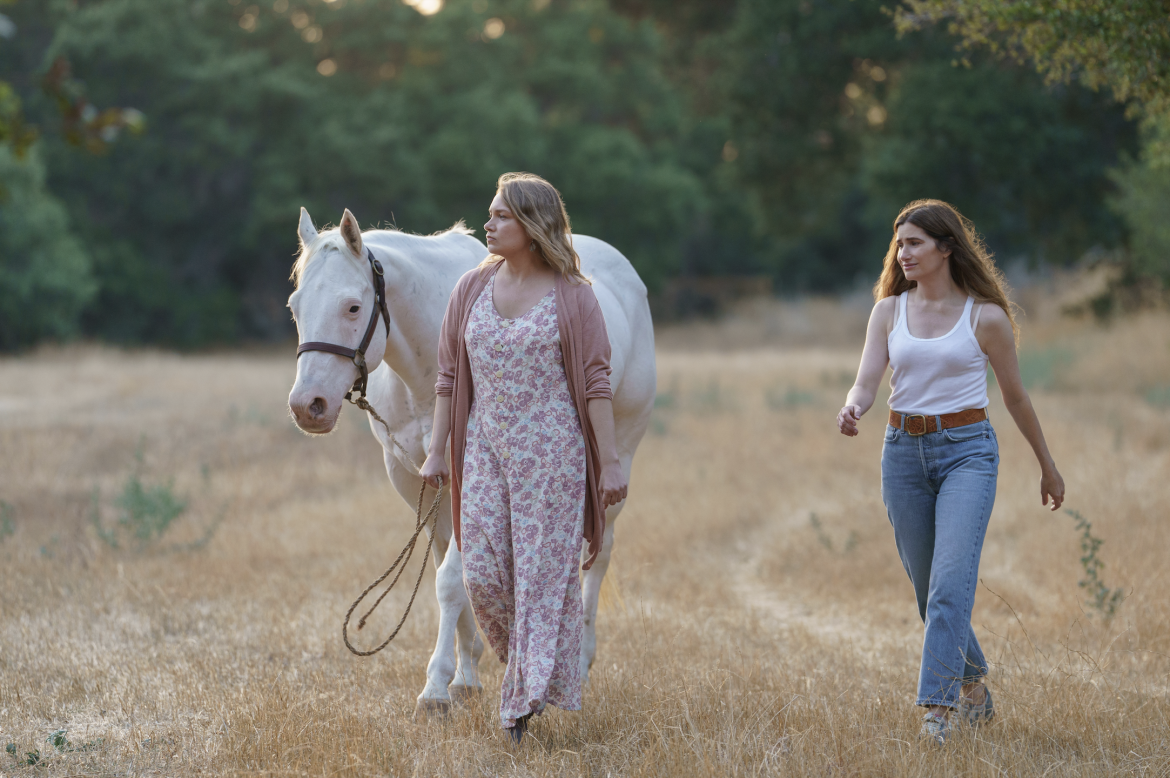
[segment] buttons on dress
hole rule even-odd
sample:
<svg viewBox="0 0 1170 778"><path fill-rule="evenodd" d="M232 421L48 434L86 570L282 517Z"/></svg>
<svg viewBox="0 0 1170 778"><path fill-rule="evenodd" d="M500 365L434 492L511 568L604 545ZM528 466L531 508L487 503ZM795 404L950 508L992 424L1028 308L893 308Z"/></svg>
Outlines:
<svg viewBox="0 0 1170 778"><path fill-rule="evenodd" d="M509 459L510 457L510 452L505 451L501 455L503 459Z"/></svg>
<svg viewBox="0 0 1170 778"><path fill-rule="evenodd" d="M499 426L501 430L502 429L507 429L507 424L504 422L500 422Z"/></svg>
<svg viewBox="0 0 1170 778"><path fill-rule="evenodd" d="M496 400L499 403L503 403L505 398L504 399L504 395L500 394L501 395L497 395Z"/></svg>
<svg viewBox="0 0 1170 778"><path fill-rule="evenodd" d="M495 377L498 378L502 378L503 376L503 371L498 369L495 373Z"/></svg>
<svg viewBox="0 0 1170 778"><path fill-rule="evenodd" d="M503 344L498 343L496 344L495 345L495 350L498 351L502 351L504 347Z"/></svg>

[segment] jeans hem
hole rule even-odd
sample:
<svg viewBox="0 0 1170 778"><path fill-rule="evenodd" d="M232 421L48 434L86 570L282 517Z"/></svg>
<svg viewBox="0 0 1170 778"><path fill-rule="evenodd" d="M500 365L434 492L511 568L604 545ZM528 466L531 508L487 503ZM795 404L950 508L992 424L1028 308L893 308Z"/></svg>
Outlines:
<svg viewBox="0 0 1170 778"><path fill-rule="evenodd" d="M957 710L960 704L956 702L951 702L943 700L939 701L933 700L920 700L916 701L915 705L921 707L945 707L953 710Z"/></svg>
<svg viewBox="0 0 1170 778"><path fill-rule="evenodd" d="M952 709L958 709L961 704L961 699L962 693L960 688L959 697L961 698L953 703L944 699L939 700L931 699L918 698L915 704L916 706L925 707L937 706L946 707ZM966 685L985 682L987 675L986 674L975 677L961 679L960 683L965 686Z"/></svg>

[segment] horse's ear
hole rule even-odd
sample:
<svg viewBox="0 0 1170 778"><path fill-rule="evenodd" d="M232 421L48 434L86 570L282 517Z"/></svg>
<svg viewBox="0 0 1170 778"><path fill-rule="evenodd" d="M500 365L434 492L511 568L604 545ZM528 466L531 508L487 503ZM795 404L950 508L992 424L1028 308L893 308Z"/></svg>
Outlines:
<svg viewBox="0 0 1170 778"><path fill-rule="evenodd" d="M346 208L340 224L340 231L346 243L356 256L360 258L364 256L363 251L363 243L360 228L356 219L350 211Z"/></svg>
<svg viewBox="0 0 1170 778"><path fill-rule="evenodd" d="M318 237L318 233L314 226L310 216L306 209L303 206L300 211L300 216L298 228L298 234L303 247L307 247Z"/></svg>

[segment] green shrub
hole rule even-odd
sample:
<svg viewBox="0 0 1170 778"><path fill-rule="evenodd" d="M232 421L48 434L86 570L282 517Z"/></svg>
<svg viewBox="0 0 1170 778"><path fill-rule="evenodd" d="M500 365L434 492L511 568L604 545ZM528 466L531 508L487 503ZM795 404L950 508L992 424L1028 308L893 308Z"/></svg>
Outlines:
<svg viewBox="0 0 1170 778"><path fill-rule="evenodd" d="M1091 532L1091 524L1077 511L1066 509L1066 513L1076 520L1076 529L1081 532L1081 548L1082 554L1080 561L1085 575L1078 583L1079 587L1086 590L1089 596L1085 603L1107 619L1112 617L1126 596L1122 588L1108 588L1101 579L1100 574L1105 565L1097 554L1104 541L1093 536Z"/></svg>
<svg viewBox="0 0 1170 778"><path fill-rule="evenodd" d="M112 548L120 548L122 536L130 536L140 550L163 536L171 526L187 509L187 500L174 494L173 481L162 484L145 484L139 474L143 460L143 452L141 444L135 453L136 468L127 478L121 491L113 503L118 512L115 529L107 529L102 519L99 491L95 488L92 498L90 519L99 538Z"/></svg>
<svg viewBox="0 0 1170 778"><path fill-rule="evenodd" d="M187 501L174 495L171 483L156 485L144 485L137 475L131 475L127 480L115 504L121 511L118 521L119 525L124 528L140 543L146 543L162 536L174 521L186 510Z"/></svg>
<svg viewBox="0 0 1170 778"><path fill-rule="evenodd" d="M1151 388L1145 393L1145 399L1152 405L1166 407L1170 407L1170 385L1164 385Z"/></svg>
<svg viewBox="0 0 1170 778"><path fill-rule="evenodd" d="M13 519L14 511L11 505L4 501L0 501L0 542L3 542L7 537L12 535L15 531Z"/></svg>

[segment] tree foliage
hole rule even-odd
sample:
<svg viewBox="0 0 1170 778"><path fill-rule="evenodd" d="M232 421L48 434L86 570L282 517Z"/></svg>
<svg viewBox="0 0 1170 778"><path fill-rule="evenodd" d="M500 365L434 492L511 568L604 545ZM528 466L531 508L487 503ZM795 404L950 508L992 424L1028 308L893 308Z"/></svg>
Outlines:
<svg viewBox="0 0 1170 778"><path fill-rule="evenodd" d="M1170 6L1163 0L1058 0L1051 2L1000 0L904 0L896 16L900 31L919 29L924 25L945 21L949 31L959 37L966 49L982 46L1025 62L1031 62L1053 82L1067 82L1076 76L1091 88L1110 87L1121 101L1135 100L1148 104L1165 98L1170 88Z"/></svg>
<svg viewBox="0 0 1170 778"><path fill-rule="evenodd" d="M926 25L943 22L965 49L984 48L1022 63L1030 63L1052 83L1077 79L1091 89L1109 88L1118 101L1131 103L1157 124L1170 120L1170 4L1163 0L1059 0L1055 2L1015 2L1011 0L904 0L896 15L899 31L917 30ZM1154 166L1170 165L1170 142L1154 131L1147 154Z"/></svg>
<svg viewBox="0 0 1170 778"><path fill-rule="evenodd" d="M0 144L0 181L4 182L4 194L0 201L0 350L9 350L27 346L44 337L66 338L76 334L81 312L96 291L88 256L69 229L69 220L64 207L46 190L44 166L35 150L19 158L11 148Z"/></svg>
<svg viewBox="0 0 1170 778"><path fill-rule="evenodd" d="M480 11L475 3L453 3L429 18L394 0L324 4L302 0L272 7L203 0L99 0L63 14L47 58L68 57L98 103L135 105L151 118L150 132L95 159L68 158L61 144L48 144L55 187L66 196L91 247L103 286L86 319L94 330L113 338L191 344L246 335L278 336L289 331L283 306L297 209L306 204L319 220L330 221L348 206L368 225L392 222L409 231L432 232L463 218L473 226L481 221L498 175L505 170L531 170L561 186L577 229L620 245L651 283L673 272L686 225L703 202L699 181L673 154L683 102L655 65L659 39L650 24L631 23L597 2L554 3L538 11L530 2L498 2Z"/></svg>
<svg viewBox="0 0 1170 778"><path fill-rule="evenodd" d="M27 125L24 116L20 99L9 84L0 80L0 146L6 146L16 157L23 157L28 148L35 142L37 135L35 129Z"/></svg>
<svg viewBox="0 0 1170 778"><path fill-rule="evenodd" d="M721 153L734 189L742 188L749 196L757 230L768 238L761 251L798 287L823 289L850 283L854 274L866 271L872 259L865 254L865 231L860 221L863 198L857 177L863 150L862 141L872 130L866 114L871 107L881 110L893 65L904 59L906 47L896 40L877 2L840 0L811 3L794 0L742 0L727 31L706 44L722 61L710 83L711 104L729 123L729 138Z"/></svg>
<svg viewBox="0 0 1170 778"><path fill-rule="evenodd" d="M0 71L42 137L35 147L48 172L47 188L65 204L75 244L93 269L97 292L77 298L84 332L106 339L190 346L246 338L284 338L293 332L284 306L299 206L307 206L319 222L332 222L349 206L367 226L390 224L423 234L462 220L478 227L500 172L523 169L546 176L563 191L575 230L607 239L630 257L653 290L675 275L769 274L786 289L827 290L849 286L877 271L894 212L910 198L944 196L973 218L1001 257L1068 263L1092 246L1118 241L1121 218L1104 201L1129 185L1107 171L1137 145L1123 110L1079 85L1048 85L1033 71L974 52L967 67L952 65L957 39L938 28L898 35L882 0L449 0L440 12L426 17L399 0L51 0L5 7L22 33L0 49ZM133 106L149 118L141 134L105 141L139 117L93 107ZM98 153L78 153L77 121L90 122L80 144Z"/></svg>
<svg viewBox="0 0 1170 778"><path fill-rule="evenodd" d="M6 147L19 158L23 158L24 154L35 141L37 136L35 129L27 125L24 116L21 101L10 83L0 79L0 147ZM13 38L16 33L16 26L7 15L0 13L0 40ZM11 5L15 0L0 0L0 8ZM4 193L0 182L0 194Z"/></svg>
<svg viewBox="0 0 1170 778"><path fill-rule="evenodd" d="M1130 230L1134 268L1141 274L1160 275L1170 280L1170 241L1165 234L1163 214L1170 205L1170 23L1170 4L1163 0L1060 0L1056 2L1015 2L999 0L905 0L897 13L899 30L905 31L944 21L948 30L957 36L966 50L984 47L997 54L1033 64L1050 82L1063 83L1076 79L1092 89L1109 88L1118 101L1126 102L1144 117L1144 145L1140 162L1126 163L1114 177L1121 191L1113 203Z"/></svg>
<svg viewBox="0 0 1170 778"><path fill-rule="evenodd" d="M1103 206L1102 194L1112 189L1107 170L1116 160L1117 138L1130 136L1130 127L1107 100L1082 90L1038 88L1031 73L985 63L969 68L956 68L943 61L917 63L901 71L885 105L890 115L881 131L868 136L862 166L863 186L868 196L867 213L875 227L886 227L875 253L888 243L889 224L901 206L924 193L960 205L994 247L1009 250L1027 246L1035 259L1060 265L1097 243L1114 243L1121 239L1121 222Z"/></svg>
<svg viewBox="0 0 1170 778"><path fill-rule="evenodd" d="M1071 262L1090 246L1116 241L1119 221L1103 206L1110 184L1105 172L1132 143L1133 131L1119 111L1081 88L1049 88L1033 73L975 56L969 68L952 64L955 40L937 29L896 36L889 16L879 0L739 0L733 20L705 44L719 63L707 88L713 113L727 121L730 143L725 149L731 191L747 193L756 232L764 237L757 253L768 258L781 278L797 288L828 289L876 274L894 215L908 201L927 196L947 199L972 216L1003 258Z"/></svg>
<svg viewBox="0 0 1170 778"><path fill-rule="evenodd" d="M1113 209L1124 219L1130 230L1129 245L1132 268L1138 278L1155 278L1170 286L1170 207L1170 168L1155 150L1170 148L1170 121L1148 121L1143 128L1146 141L1141 157L1128 162L1112 173L1119 189L1111 202Z"/></svg>

